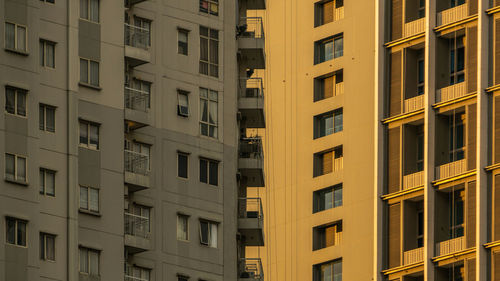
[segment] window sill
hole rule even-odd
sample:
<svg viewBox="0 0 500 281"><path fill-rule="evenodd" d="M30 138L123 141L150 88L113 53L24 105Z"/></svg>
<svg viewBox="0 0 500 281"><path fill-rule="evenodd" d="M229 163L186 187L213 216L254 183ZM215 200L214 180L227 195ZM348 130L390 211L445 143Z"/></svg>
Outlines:
<svg viewBox="0 0 500 281"><path fill-rule="evenodd" d="M24 51L16 50L17 49L4 48L5 51L16 54L24 56L29 56L29 53Z"/></svg>
<svg viewBox="0 0 500 281"><path fill-rule="evenodd" d="M99 86L97 86L82 82L79 82L78 85L81 86L96 90L100 91L103 89Z"/></svg>
<svg viewBox="0 0 500 281"><path fill-rule="evenodd" d="M79 213L90 215L97 217L101 217L103 215L99 212L94 212L82 209L77 210L79 211Z"/></svg>
<svg viewBox="0 0 500 281"><path fill-rule="evenodd" d="M12 179L5 178L5 181L11 183L20 185L25 186L29 186L29 183L27 181L23 181Z"/></svg>

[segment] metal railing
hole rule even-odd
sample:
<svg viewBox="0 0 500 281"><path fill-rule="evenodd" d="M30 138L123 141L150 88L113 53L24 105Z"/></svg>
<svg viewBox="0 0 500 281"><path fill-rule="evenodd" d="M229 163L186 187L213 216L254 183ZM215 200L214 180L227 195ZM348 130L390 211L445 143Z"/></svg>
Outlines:
<svg viewBox="0 0 500 281"><path fill-rule="evenodd" d="M448 9L438 13L437 16L437 26L445 25L448 24L459 21L467 17L468 15L468 7L467 3Z"/></svg>
<svg viewBox="0 0 500 281"><path fill-rule="evenodd" d="M421 18L410 22L405 23L404 28L404 32L403 36L405 37L409 37L417 34L422 33L425 31L425 18Z"/></svg>
<svg viewBox="0 0 500 281"><path fill-rule="evenodd" d="M332 172L335 172L339 171L343 169L343 157L338 157L340 158L335 158L333 159L333 163Z"/></svg>
<svg viewBox="0 0 500 281"><path fill-rule="evenodd" d="M135 267L131 265L126 263L125 266L125 271L124 280L127 281L149 281L149 279L147 279L136 277L133 276L134 268Z"/></svg>
<svg viewBox="0 0 500 281"><path fill-rule="evenodd" d="M403 188L404 190L409 189L414 187L423 186L424 184L424 171L420 171L412 174L406 175L403 178Z"/></svg>
<svg viewBox="0 0 500 281"><path fill-rule="evenodd" d="M404 259L403 261L404 265L414 264L415 263L422 262L424 259L424 248L422 247L407 251L404 252Z"/></svg>
<svg viewBox="0 0 500 281"><path fill-rule="evenodd" d="M425 98L424 100L425 95L421 95L417 96L407 99L404 100L404 113L412 112L420 109L424 108L424 106Z"/></svg>
<svg viewBox="0 0 500 281"><path fill-rule="evenodd" d="M456 84L445 87L437 90L437 97L436 95L437 102L443 102L455 99L467 95L467 87L466 82L462 82Z"/></svg>
<svg viewBox="0 0 500 281"><path fill-rule="evenodd" d="M260 258L241 258L239 261L239 278L246 279L264 280L263 279L264 275L263 270L262 263Z"/></svg>
<svg viewBox="0 0 500 281"><path fill-rule="evenodd" d="M334 20L336 21L340 20L344 18L344 6L340 6L342 7L335 8L334 15Z"/></svg>
<svg viewBox="0 0 500 281"><path fill-rule="evenodd" d="M263 83L262 78L240 78L240 82L239 86L240 86L239 96L242 98L247 98L262 97L264 96L263 91Z"/></svg>
<svg viewBox="0 0 500 281"><path fill-rule="evenodd" d="M262 219L264 214L263 213L261 198L239 198L238 201L238 206L239 210L238 214L239 218L253 218Z"/></svg>
<svg viewBox="0 0 500 281"><path fill-rule="evenodd" d="M240 140L239 151L239 157L242 158L246 158L263 159L262 138L257 136L258 137L243 138Z"/></svg>
<svg viewBox="0 0 500 281"><path fill-rule="evenodd" d="M342 94L344 94L344 82L339 82L341 83L336 83L335 86L335 96Z"/></svg>
<svg viewBox="0 0 500 281"><path fill-rule="evenodd" d="M237 29L237 36L243 38L264 38L264 33L263 22L261 17L242 17L244 18L240 18L240 23Z"/></svg>
<svg viewBox="0 0 500 281"><path fill-rule="evenodd" d="M149 105L150 93L125 86L125 108L136 110L140 111L147 112Z"/></svg>
<svg viewBox="0 0 500 281"><path fill-rule="evenodd" d="M150 235L150 218L137 215L136 215L129 213L124 213L125 227L125 234L149 239Z"/></svg>
<svg viewBox="0 0 500 281"><path fill-rule="evenodd" d="M446 255L449 254L461 251L465 249L465 238L464 236L452 239L441 242L436 243L436 256Z"/></svg>
<svg viewBox="0 0 500 281"><path fill-rule="evenodd" d="M132 151L128 150L125 150L124 153L125 171L138 174L147 175L148 175L149 171L149 156Z"/></svg>
<svg viewBox="0 0 500 281"><path fill-rule="evenodd" d="M125 23L125 45L144 49L148 49L150 45L150 30L148 29L132 25Z"/></svg>
<svg viewBox="0 0 500 281"><path fill-rule="evenodd" d="M463 173L466 172L466 159L456 161L452 162L436 167L436 180L452 177Z"/></svg>

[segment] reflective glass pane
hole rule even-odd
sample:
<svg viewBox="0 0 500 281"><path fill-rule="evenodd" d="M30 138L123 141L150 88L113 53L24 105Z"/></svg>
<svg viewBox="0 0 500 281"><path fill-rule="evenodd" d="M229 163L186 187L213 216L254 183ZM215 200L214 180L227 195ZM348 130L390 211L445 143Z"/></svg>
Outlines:
<svg viewBox="0 0 500 281"><path fill-rule="evenodd" d="M24 27L18 26L17 29L17 50L25 51L27 50L26 45L26 28Z"/></svg>
<svg viewBox="0 0 500 281"><path fill-rule="evenodd" d="M11 244L15 244L15 235L16 237L15 228L15 220L10 218L7 218L6 221L7 222L6 229L6 239L7 243Z"/></svg>
<svg viewBox="0 0 500 281"><path fill-rule="evenodd" d="M11 154L6 154L5 159L5 174L7 179L15 179L15 156Z"/></svg>
<svg viewBox="0 0 500 281"><path fill-rule="evenodd" d="M26 159L22 157L17 157L17 180L22 181L26 181Z"/></svg>
<svg viewBox="0 0 500 281"><path fill-rule="evenodd" d="M80 201L79 205L81 209L88 209L88 188L84 187L80 187Z"/></svg>
<svg viewBox="0 0 500 281"><path fill-rule="evenodd" d="M5 47L9 49L15 49L15 25L10 23L5 23Z"/></svg>
<svg viewBox="0 0 500 281"><path fill-rule="evenodd" d="M24 246L26 246L26 222L22 221L17 221L17 245Z"/></svg>

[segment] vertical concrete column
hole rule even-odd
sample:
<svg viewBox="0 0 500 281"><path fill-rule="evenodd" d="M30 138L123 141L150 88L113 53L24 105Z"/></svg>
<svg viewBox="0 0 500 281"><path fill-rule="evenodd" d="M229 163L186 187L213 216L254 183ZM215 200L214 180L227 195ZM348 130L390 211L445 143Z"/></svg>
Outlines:
<svg viewBox="0 0 500 281"><path fill-rule="evenodd" d="M424 175L425 179L424 194L424 280L429 281L433 281L435 276L435 269L431 259L434 255L435 249L435 192L431 182L434 180L435 174L435 114L431 105L435 103L436 90L435 88L436 40L436 36L433 30L436 24L436 2L431 0L426 0L425 43L425 108L424 131Z"/></svg>
<svg viewBox="0 0 500 281"><path fill-rule="evenodd" d="M482 246L487 243L488 236L487 229L488 223L487 204L488 206L487 189L487 175L484 169L488 164L488 98L484 89L488 87L488 64L489 44L488 40L489 30L489 17L484 11L489 8L489 0L478 0L478 38L477 42L478 58L477 85L477 128L476 169L477 173L476 180L476 277L475 281L484 281L488 280L487 272L488 264L487 250Z"/></svg>

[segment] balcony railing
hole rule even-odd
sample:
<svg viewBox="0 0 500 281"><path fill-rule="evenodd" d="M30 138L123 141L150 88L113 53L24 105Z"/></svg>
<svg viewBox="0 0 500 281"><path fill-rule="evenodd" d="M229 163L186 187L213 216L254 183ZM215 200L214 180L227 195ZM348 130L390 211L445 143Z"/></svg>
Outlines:
<svg viewBox="0 0 500 281"><path fill-rule="evenodd" d="M145 28L140 27L128 24L125 24L125 45L144 49L148 49L150 45L150 30Z"/></svg>
<svg viewBox="0 0 500 281"><path fill-rule="evenodd" d="M443 11L437 14L437 26L445 25L448 24L459 21L467 17L468 16L468 12L467 3L454 7Z"/></svg>
<svg viewBox="0 0 500 281"><path fill-rule="evenodd" d="M339 95L344 94L344 83L342 82L338 83L336 83L335 86L335 96Z"/></svg>
<svg viewBox="0 0 500 281"><path fill-rule="evenodd" d="M424 171L420 171L412 174L406 175L403 178L403 188L404 190L420 186L424 185Z"/></svg>
<svg viewBox="0 0 500 281"><path fill-rule="evenodd" d="M465 249L465 238L464 236L456 238L437 243L436 246L436 255L438 256L445 255L461 251Z"/></svg>
<svg viewBox="0 0 500 281"><path fill-rule="evenodd" d="M261 159L263 158L262 141L260 137L252 137L250 138L244 138L240 140L240 147L239 152L240 158L248 158Z"/></svg>
<svg viewBox="0 0 500 281"><path fill-rule="evenodd" d="M436 167L436 180L452 177L463 173L466 172L466 159L456 161L452 162Z"/></svg>
<svg viewBox="0 0 500 281"><path fill-rule="evenodd" d="M412 112L424 108L425 97L424 95L420 95L405 100L404 103L404 113Z"/></svg>
<svg viewBox="0 0 500 281"><path fill-rule="evenodd" d="M422 33L425 31L425 18L421 18L407 23L405 23L404 28L404 37L409 37L417 34Z"/></svg>
<svg viewBox="0 0 500 281"><path fill-rule="evenodd" d="M404 253L404 265L414 264L415 263L422 262L424 259L424 249L422 246L421 248L417 248L412 250L406 251Z"/></svg>
<svg viewBox="0 0 500 281"><path fill-rule="evenodd" d="M126 108L140 111L147 112L149 105L150 94L147 92L135 89L125 86L125 106Z"/></svg>
<svg viewBox="0 0 500 281"><path fill-rule="evenodd" d="M342 6L338 8L335 8L334 15L335 18L333 19L336 21L340 20L344 18L344 6Z"/></svg>
<svg viewBox="0 0 500 281"><path fill-rule="evenodd" d="M137 174L148 175L149 169L149 156L132 151L126 150L124 152L125 171Z"/></svg>
<svg viewBox="0 0 500 281"><path fill-rule="evenodd" d="M466 82L462 82L456 84L445 87L437 90L437 97L436 95L437 102L443 102L451 100L462 97L466 95L467 95L467 91Z"/></svg>
<svg viewBox="0 0 500 281"><path fill-rule="evenodd" d="M239 215L238 213L239 218L256 218L260 219L263 218L263 211L262 207L261 198L240 198L238 199L239 209Z"/></svg>
<svg viewBox="0 0 500 281"><path fill-rule="evenodd" d="M129 264L125 264L125 281L149 281L149 279L147 279L136 277L133 276L134 271L135 267Z"/></svg>
<svg viewBox="0 0 500 281"><path fill-rule="evenodd" d="M239 96L243 98L253 98L262 97L264 96L263 91L263 83L262 78L241 78L240 81L240 87Z"/></svg>
<svg viewBox="0 0 500 281"><path fill-rule="evenodd" d="M237 29L237 36L243 38L264 38L264 32L262 18L260 17L244 17L240 19L240 23Z"/></svg>
<svg viewBox="0 0 500 281"><path fill-rule="evenodd" d="M242 258L239 262L239 277L242 279L248 279L263 280L263 270L261 260L260 258Z"/></svg>
<svg viewBox="0 0 500 281"><path fill-rule="evenodd" d="M338 157L340 158L334 158L333 161L333 168L332 172L336 172L342 170L343 168L343 157Z"/></svg>
<svg viewBox="0 0 500 281"><path fill-rule="evenodd" d="M125 234L149 239L150 235L150 218L137 215L135 215L130 213L126 213L124 214L125 224Z"/></svg>

